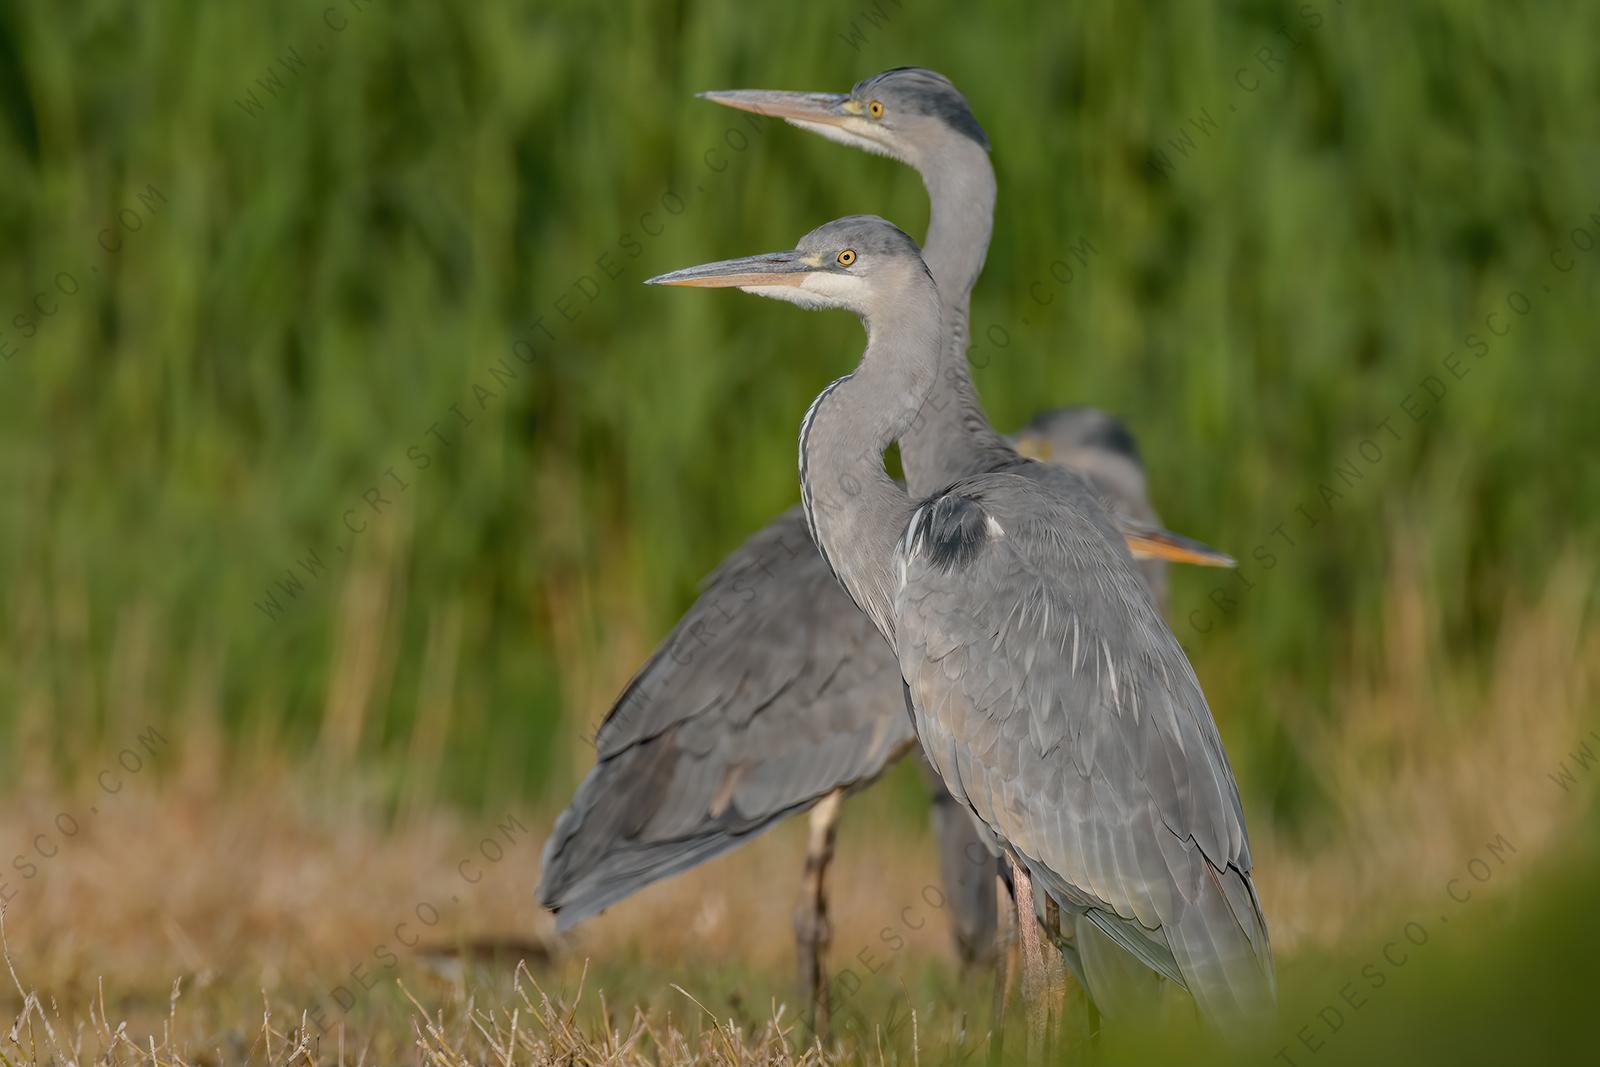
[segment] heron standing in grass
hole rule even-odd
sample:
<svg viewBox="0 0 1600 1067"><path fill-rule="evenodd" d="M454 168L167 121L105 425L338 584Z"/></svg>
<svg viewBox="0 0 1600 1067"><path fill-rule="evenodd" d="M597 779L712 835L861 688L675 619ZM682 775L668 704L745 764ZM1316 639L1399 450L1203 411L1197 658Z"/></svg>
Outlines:
<svg viewBox="0 0 1600 1067"><path fill-rule="evenodd" d="M755 535L704 581L700 597L616 701L596 736L597 760L546 843L538 899L555 910L563 930L652 883L731 850L788 816L812 811L803 880L795 918L800 973L819 1030L826 1019L827 986L824 950L829 941L826 881L843 796L870 783L906 752L914 753L930 778L933 822L958 957L965 967L989 959L995 949L995 875L970 820L919 756L894 656L839 585L811 542L798 506ZM1093 407L1049 410L1014 435L1020 453L1078 470L1123 520L1122 533L1160 603L1166 561L1227 566L1230 558L1163 530L1148 498L1145 475L1133 438L1119 419Z"/></svg>
<svg viewBox="0 0 1600 1067"><path fill-rule="evenodd" d="M1045 960L1034 914L1036 887L1084 932L1089 928L1191 993L1207 1020L1229 1030L1263 1018L1273 1009L1275 986L1267 931L1256 890L1237 786L1198 681L1142 580L1113 520L1081 476L1017 456L924 496L910 495L883 471L882 451L912 428L944 367L941 295L913 240L881 218L854 216L821 226L789 251L693 267L651 279L652 284L736 288L810 307L851 309L867 327L868 343L856 371L823 389L801 423L799 451L803 514L826 564L896 654L921 747L950 792L988 831L1013 866L1027 1001L1040 1034ZM1089 990L1117 978L1087 953L1083 956ZM988 430L976 404L965 417Z"/></svg>
<svg viewBox="0 0 1600 1067"><path fill-rule="evenodd" d="M596 735L597 763L557 823L545 848L539 896L564 929L645 886L718 855L792 814L813 810L802 891L795 919L801 974L820 1023L826 1016L825 947L830 939L825 881L842 794L869 782L914 744L892 659L812 549L800 508L791 509L750 539L705 581L700 598L619 698ZM982 417L966 362L966 310L993 228L994 179L981 130L955 87L933 72L902 69L862 83L852 94L740 92L704 94L721 103L784 115L804 127L838 131L850 143L873 147L844 128L852 116L885 120L883 148L922 169L932 200L929 263L948 298L950 362L925 407L926 418L901 445L913 491L927 492L957 476L1018 458ZM1018 439L1022 451L1074 465L1088 475L1122 520L1123 531L1161 594L1160 559L1228 566L1228 558L1160 530L1129 435L1115 420L1090 408L1043 415ZM934 819L959 956L965 964L985 958L994 948L994 881L967 819L935 784Z"/></svg>

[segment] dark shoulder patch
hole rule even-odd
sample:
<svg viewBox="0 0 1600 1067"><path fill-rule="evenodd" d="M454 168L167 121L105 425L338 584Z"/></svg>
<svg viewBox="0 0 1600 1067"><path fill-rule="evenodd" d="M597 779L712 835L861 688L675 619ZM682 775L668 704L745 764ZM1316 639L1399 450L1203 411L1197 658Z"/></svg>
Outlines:
<svg viewBox="0 0 1600 1067"><path fill-rule="evenodd" d="M976 498L964 495L950 494L933 498L918 511L915 526L910 532L912 554L921 554L933 565L947 572L970 564L975 560L989 539L988 517Z"/></svg>

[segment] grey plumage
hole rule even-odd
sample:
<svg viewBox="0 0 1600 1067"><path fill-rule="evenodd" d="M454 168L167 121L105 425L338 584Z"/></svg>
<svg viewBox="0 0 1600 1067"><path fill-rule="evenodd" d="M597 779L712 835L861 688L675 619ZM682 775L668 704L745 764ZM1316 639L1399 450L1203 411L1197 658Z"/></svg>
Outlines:
<svg viewBox="0 0 1600 1067"><path fill-rule="evenodd" d="M936 72L921 68L903 67L889 70L860 81L852 89L848 97L858 101L880 100L891 114L903 111L935 118L953 130L968 138L987 151L990 142L965 98L948 78Z"/></svg>
<svg viewBox="0 0 1600 1067"><path fill-rule="evenodd" d="M780 819L806 809L836 787L860 788L915 739L901 707L897 665L810 546L802 513L795 507L752 537L703 583L701 595L618 700L596 737L597 761L545 843L538 897L566 928L649 884L735 847ZM719 102L792 115L797 125L825 133L851 100L861 109L880 97L901 145L890 152L924 172L932 203L928 264L947 295L952 365L901 446L913 492L925 493L964 473L1017 462L1017 456L982 418L965 361L967 303L987 250L995 186L981 129L955 86L935 72L903 69L864 80L848 94L707 93ZM935 819L943 869L960 880L948 885L959 950L969 960L991 952L995 912L993 879L972 874L975 836L966 816L951 818L935 786ZM1130 495L1126 481L1112 481L1105 493L1129 519L1155 522L1142 488ZM1092 446L1074 450L1075 460L1090 477L1117 473L1118 457ZM699 812L696 829L666 834L660 812ZM1099 413L1085 409L1051 423L1053 433L1098 422ZM833 736L861 758L859 766L828 757ZM720 774L736 776L745 789L724 799ZM820 679L832 679L818 707L807 703ZM679 732L700 740L689 750ZM837 774L817 764L828 758Z"/></svg>
<svg viewBox="0 0 1600 1067"><path fill-rule="evenodd" d="M893 653L845 593L811 541L798 505L746 541L703 581L696 601L619 696L595 736L597 762L557 820L544 848L538 897L566 929L654 882L730 851L779 821L806 810L836 788L863 789L916 743L902 705L900 673ZM944 880L961 955L972 960L992 952L995 907L992 866L974 863L976 836L967 813L949 807L943 784L930 779ZM1018 438L1047 432L1055 454L1076 464L1115 509L1133 519L1159 523L1147 499L1120 475L1124 454L1088 439L1104 424L1121 424L1097 409L1081 407L1037 418ZM1159 578L1162 562L1145 563Z"/></svg>
<svg viewBox="0 0 1600 1067"><path fill-rule="evenodd" d="M1091 407L1073 406L1040 413L1013 437L1022 454L1075 469L1086 478L1104 505L1126 520L1160 529L1162 523L1149 498L1146 474L1135 440L1124 423L1110 414ZM1139 560L1139 566L1159 605L1165 606L1167 586L1165 564L1158 559Z"/></svg>
<svg viewBox="0 0 1600 1067"><path fill-rule="evenodd" d="M618 699L596 736L597 761L556 823L544 849L538 897L564 929L657 880L732 849L783 818L805 810L836 788L865 785L915 742L901 703L901 680L892 654L842 591L814 547L797 506L748 540L705 580L700 597Z"/></svg>
<svg viewBox="0 0 1600 1067"><path fill-rule="evenodd" d="M917 726L929 758L957 799L966 801L1066 911L1083 916L1148 966L1191 989L1209 1016L1229 1022L1259 1014L1271 997L1265 922L1249 879L1251 862L1233 775L1193 672L1130 565L1115 557L1114 532L1087 495L1007 473L959 482L924 506L903 558L907 574L896 600L897 651L918 711ZM940 540L979 526L997 530L961 565L953 566L935 549Z"/></svg>
<svg viewBox="0 0 1600 1067"><path fill-rule="evenodd" d="M883 474L881 450L909 429L941 369L940 299L920 259L882 241L880 254L846 258L838 252L894 227L870 216L830 222L802 239L794 252L759 259L791 264L781 280L740 260L661 277L659 284L729 285L805 305L853 309L868 326L868 347L855 372L825 389L802 422L803 505L824 555L851 597L895 649L923 749L956 800L965 804L1064 912L1086 920L1140 961L1189 989L1208 1018L1227 1026L1270 1012L1275 990L1266 927L1250 876L1251 863L1237 788L1208 707L1186 659L1141 580L1115 526L1085 480L1026 460L963 479L918 500Z"/></svg>
<svg viewBox="0 0 1600 1067"><path fill-rule="evenodd" d="M654 881L725 852L783 818L807 809L836 788L860 788L915 741L902 707L897 664L809 545L801 511L794 508L752 538L705 582L701 596L619 699L597 737L597 763L557 822L545 849L539 896L565 928ZM940 74L907 68L863 80L848 94L706 93L721 103L779 114L797 125L908 162L923 174L933 205L926 260L943 293L948 367L901 444L911 489L920 495L976 471L1015 467L1038 476L987 424L964 359L968 300L987 251L995 187L984 135L960 93ZM1021 439L1043 441L1085 474L1108 503L1129 520L1158 526L1135 455L1129 476L1128 435L1112 417L1084 407L1029 425ZM959 950L964 959L981 958L993 949L995 908L992 868L973 860L982 853L971 819L935 784L934 822ZM916 250L910 239L888 231L863 235L865 254ZM874 100L886 111L869 136L837 124L859 121ZM1142 564L1159 600L1164 584L1160 562Z"/></svg>

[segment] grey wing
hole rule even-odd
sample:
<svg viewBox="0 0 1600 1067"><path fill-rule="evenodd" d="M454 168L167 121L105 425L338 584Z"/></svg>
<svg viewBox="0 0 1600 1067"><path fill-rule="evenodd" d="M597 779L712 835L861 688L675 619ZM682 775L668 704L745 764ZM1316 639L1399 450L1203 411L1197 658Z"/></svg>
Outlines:
<svg viewBox="0 0 1600 1067"><path fill-rule="evenodd" d="M951 796L939 776L919 751L916 758L931 795L931 820L939 858L944 895L950 909L956 952L963 967L992 962L997 948L997 859L988 830L979 828L970 810Z"/></svg>
<svg viewBox="0 0 1600 1067"><path fill-rule="evenodd" d="M1104 506L1136 524L1160 529L1163 525L1149 497L1147 478L1138 446L1126 423L1107 412L1088 406L1074 406L1043 411L1013 437L1023 452L1052 466L1072 470L1087 480ZM1165 605L1167 585L1166 565L1158 559L1136 561L1159 606Z"/></svg>
<svg viewBox="0 0 1600 1067"><path fill-rule="evenodd" d="M1023 476L997 473L960 483L916 511L902 544L903 580L895 602L898 652L924 749L954 795L972 808L1063 908L1081 914L1142 962L1188 987L1208 1016L1220 1021L1260 1017L1273 1000L1270 945L1255 889L1237 788L1210 713L1188 662L1161 618L1105 514L1087 498L1066 496Z"/></svg>
<svg viewBox="0 0 1600 1067"><path fill-rule="evenodd" d="M544 849L538 897L565 929L653 882L719 855L839 788L867 783L915 742L893 653L835 580L807 533L803 517L796 507L753 536L707 579L696 602L627 687L596 734L597 762L557 820Z"/></svg>

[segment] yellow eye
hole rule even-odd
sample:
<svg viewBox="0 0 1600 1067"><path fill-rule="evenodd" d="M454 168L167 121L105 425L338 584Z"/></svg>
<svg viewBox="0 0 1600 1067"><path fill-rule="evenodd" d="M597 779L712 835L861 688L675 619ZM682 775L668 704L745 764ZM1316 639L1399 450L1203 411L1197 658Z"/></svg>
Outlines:
<svg viewBox="0 0 1600 1067"><path fill-rule="evenodd" d="M837 256L837 262L843 266L848 267L854 263L857 257L855 252L851 249L844 249Z"/></svg>
<svg viewBox="0 0 1600 1067"><path fill-rule="evenodd" d="M872 117L877 118L881 118L884 113L884 107L881 101L874 100L869 103L868 110Z"/></svg>

